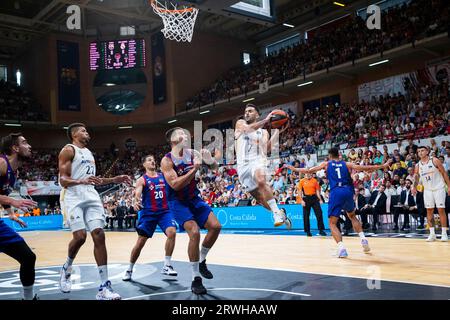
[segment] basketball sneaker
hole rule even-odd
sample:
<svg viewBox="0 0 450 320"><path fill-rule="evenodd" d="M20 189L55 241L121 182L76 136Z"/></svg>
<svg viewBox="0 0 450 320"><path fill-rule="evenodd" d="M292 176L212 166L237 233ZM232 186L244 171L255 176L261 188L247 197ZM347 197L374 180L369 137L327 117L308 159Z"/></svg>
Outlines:
<svg viewBox="0 0 450 320"><path fill-rule="evenodd" d="M283 217L283 213L281 212L277 213L273 213L274 222L274 226L277 227L278 227L284 224L285 223L285 219Z"/></svg>
<svg viewBox="0 0 450 320"><path fill-rule="evenodd" d="M285 224L287 229L291 229L292 227L292 223L291 219L287 217L286 210L283 208L280 209L280 210L283 216L284 220L284 224Z"/></svg>
<svg viewBox="0 0 450 320"><path fill-rule="evenodd" d="M447 242L448 240L448 236L445 232L445 234L442 234L441 239L442 242Z"/></svg>
<svg viewBox="0 0 450 320"><path fill-rule="evenodd" d="M338 252L337 257L340 258L344 258L348 257L348 254L345 248L343 249L339 249Z"/></svg>
<svg viewBox="0 0 450 320"><path fill-rule="evenodd" d="M206 264L206 260L205 260L199 264L199 271L202 276L207 279L211 279L213 278L213 274L209 271Z"/></svg>
<svg viewBox="0 0 450 320"><path fill-rule="evenodd" d="M124 281L131 281L132 277L132 271L128 270L126 270L122 279Z"/></svg>
<svg viewBox="0 0 450 320"><path fill-rule="evenodd" d="M363 246L363 251L366 253L370 251L370 246L369 248L368 240L366 239L362 239L361 242L362 248Z"/></svg>
<svg viewBox="0 0 450 320"><path fill-rule="evenodd" d="M425 240L428 242L432 242L436 241L436 235L434 234L430 234L428 238Z"/></svg>
<svg viewBox="0 0 450 320"><path fill-rule="evenodd" d="M175 277L179 274L174 270L173 266L169 265L166 265L162 268L161 273L162 274L167 276L171 276Z"/></svg>
<svg viewBox="0 0 450 320"><path fill-rule="evenodd" d="M114 292L111 286L111 283L108 279L108 281L101 285L97 294L96 297L97 300L121 300L121 296L118 293Z"/></svg>
<svg viewBox="0 0 450 320"><path fill-rule="evenodd" d="M199 295L206 294L207 292L206 288L203 286L201 277L197 277L199 276L195 277L193 281L192 280L191 290L193 293Z"/></svg>
<svg viewBox="0 0 450 320"><path fill-rule="evenodd" d="M60 276L59 287L61 292L65 293L69 293L71 290L72 283L71 280L71 268L70 266L67 270L62 267L60 272Z"/></svg>

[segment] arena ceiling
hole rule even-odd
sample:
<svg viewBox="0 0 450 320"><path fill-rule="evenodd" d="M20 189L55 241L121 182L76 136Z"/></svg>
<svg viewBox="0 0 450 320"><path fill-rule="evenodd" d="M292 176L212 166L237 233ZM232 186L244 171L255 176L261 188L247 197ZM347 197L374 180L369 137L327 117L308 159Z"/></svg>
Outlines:
<svg viewBox="0 0 450 320"><path fill-rule="evenodd" d="M135 26L137 34L153 33L159 30L162 24L161 19L154 14L147 0L1 0L0 5L0 58L7 59L13 58L26 49L27 44L52 32L69 32L66 26L66 21L68 16L66 12L68 5L73 4L79 5L82 11L82 30L74 33L87 37L105 38L118 37L119 33L119 27L129 25ZM291 30L282 24L289 23L299 28L306 23L314 23L318 24L325 19L332 19L354 10L358 6L368 5L369 1L363 0L342 0L347 6L343 8L333 5L333 1L327 0L273 0L273 7L275 14L273 21L227 11L231 5L235 4L239 0L178 0L180 4L194 3L200 10L195 29L231 37L259 42Z"/></svg>

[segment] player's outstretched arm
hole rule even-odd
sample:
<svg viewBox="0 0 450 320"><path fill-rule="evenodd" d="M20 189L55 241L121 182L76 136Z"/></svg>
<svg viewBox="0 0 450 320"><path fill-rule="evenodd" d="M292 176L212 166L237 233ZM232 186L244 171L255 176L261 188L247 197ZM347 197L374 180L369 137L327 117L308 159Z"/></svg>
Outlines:
<svg viewBox="0 0 450 320"><path fill-rule="evenodd" d="M447 173L440 160L437 159L433 157L432 160L433 163L437 168L442 175L448 188L448 195L450 195L450 180Z"/></svg>
<svg viewBox="0 0 450 320"><path fill-rule="evenodd" d="M112 178L103 178L99 177L97 178L101 180L100 181L97 185L115 184L119 184L124 183L129 186L131 186L132 182L131 178L127 175L120 175Z"/></svg>
<svg viewBox="0 0 450 320"><path fill-rule="evenodd" d="M314 173L324 169L326 169L326 168L328 164L328 162L326 161L314 167L312 167L308 169L307 168L307 173Z"/></svg>
<svg viewBox="0 0 450 320"><path fill-rule="evenodd" d="M201 161L199 161L194 157L194 167L186 174L182 176L178 176L173 167L173 163L168 159L164 157L161 162L161 170L166 180L170 187L176 191L182 190L186 186L188 185L195 176L196 172L197 172L201 165Z"/></svg>
<svg viewBox="0 0 450 320"><path fill-rule="evenodd" d="M101 179L94 176L92 176L86 179L71 179L71 169L72 163L75 153L73 148L69 146L65 146L61 151L59 155L58 165L60 178L59 180L62 187L65 188L73 186L85 184L86 185L96 185L101 183Z"/></svg>
<svg viewBox="0 0 450 320"><path fill-rule="evenodd" d="M137 180L134 193L134 204L133 206L136 211L138 211L142 209L142 205L141 201L142 197L142 193L145 182L143 177L142 177Z"/></svg>
<svg viewBox="0 0 450 320"><path fill-rule="evenodd" d="M283 168L286 168L294 172L301 173L306 174L304 173L309 173L309 169L303 168L297 168L291 165L285 164L284 163Z"/></svg>
<svg viewBox="0 0 450 320"><path fill-rule="evenodd" d="M235 127L236 131L242 133L246 133L254 131L264 127L264 126L270 122L270 120L273 116L273 111L267 115L266 118L260 121L255 122L251 124L247 124L247 122L246 121L242 119L237 121Z"/></svg>
<svg viewBox="0 0 450 320"><path fill-rule="evenodd" d="M347 168L351 170L362 171L371 171L383 169L387 168L391 165L392 161L390 158L385 164L381 165L358 165L350 162L346 162Z"/></svg>

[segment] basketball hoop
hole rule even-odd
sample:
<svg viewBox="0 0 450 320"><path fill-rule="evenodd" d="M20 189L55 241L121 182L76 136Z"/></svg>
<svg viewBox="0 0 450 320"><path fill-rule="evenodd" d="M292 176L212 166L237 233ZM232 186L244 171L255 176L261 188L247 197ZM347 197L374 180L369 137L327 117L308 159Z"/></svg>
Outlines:
<svg viewBox="0 0 450 320"><path fill-rule="evenodd" d="M194 28L199 9L191 7L191 8L178 9L176 5L170 2L169 6L166 2L164 4L157 0L149 0L154 12L162 18L164 27L161 31L167 39L174 40L178 42L191 42Z"/></svg>

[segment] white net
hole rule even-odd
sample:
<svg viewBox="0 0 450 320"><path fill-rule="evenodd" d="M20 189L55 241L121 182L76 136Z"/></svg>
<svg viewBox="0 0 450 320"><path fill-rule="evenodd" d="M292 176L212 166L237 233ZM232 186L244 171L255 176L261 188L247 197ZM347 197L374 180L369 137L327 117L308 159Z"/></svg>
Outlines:
<svg viewBox="0 0 450 320"><path fill-rule="evenodd" d="M156 0L151 0L151 4L155 13L161 17L163 21L164 27L161 31L167 39L174 40L180 42L191 42L194 28L196 20L199 10L195 8L190 8L178 9L175 4L162 3Z"/></svg>

